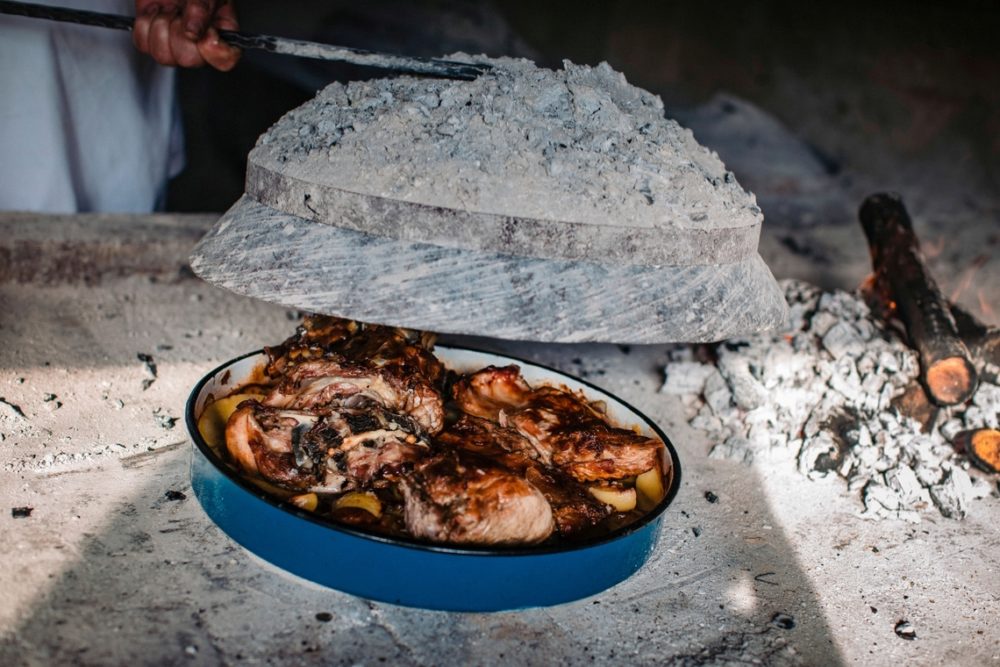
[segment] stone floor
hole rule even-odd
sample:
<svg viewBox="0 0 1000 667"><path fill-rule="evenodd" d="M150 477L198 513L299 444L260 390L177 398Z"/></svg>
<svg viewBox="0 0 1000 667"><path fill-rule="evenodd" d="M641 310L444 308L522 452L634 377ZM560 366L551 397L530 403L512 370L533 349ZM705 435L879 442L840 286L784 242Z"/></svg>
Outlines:
<svg viewBox="0 0 1000 667"><path fill-rule="evenodd" d="M472 341L484 347L558 367L615 392L659 423L678 449L683 467L682 489L666 514L662 536L652 560L628 581L591 598L555 607L494 614L456 614L395 607L326 590L283 573L243 551L206 518L189 486L190 447L181 418L187 394L198 378L222 361L283 338L295 327L292 313L218 290L192 277L183 265L188 250L212 220L203 216L43 218L7 213L0 217L0 521L0 663L7 665L98 664L577 664L585 662L644 664L1000 664L1000 645L993 621L1000 612L1000 583L994 558L1000 545L1000 498L977 501L963 522L931 517L917 526L891 521L872 523L859 518L860 501L834 481L809 482L789 466L752 467L706 458L712 443L686 425L680 404L658 392L668 348L660 346L548 345ZM807 261L766 237L762 245L779 276L810 268ZM966 254L937 268L953 282ZM917 637L908 641L893 631L899 621L910 622ZM12 509L33 507L29 516L15 519ZM861 277L845 268L844 283ZM853 266L864 273L863 250Z"/></svg>

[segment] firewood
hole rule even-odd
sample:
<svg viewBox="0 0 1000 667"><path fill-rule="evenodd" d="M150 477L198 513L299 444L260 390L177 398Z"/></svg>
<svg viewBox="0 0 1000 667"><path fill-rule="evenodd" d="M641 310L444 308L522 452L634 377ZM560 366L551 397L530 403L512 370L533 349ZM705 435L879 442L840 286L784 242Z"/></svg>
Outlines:
<svg viewBox="0 0 1000 667"><path fill-rule="evenodd" d="M956 323L958 334L969 350L981 380L993 383L1000 383L1000 328L993 326L987 326L970 313L956 304L951 304L951 311Z"/></svg>
<svg viewBox="0 0 1000 667"><path fill-rule="evenodd" d="M904 392L893 399L891 404L900 414L915 420L919 423L923 433L930 433L941 409L930 400L922 384L914 380L906 386Z"/></svg>
<svg viewBox="0 0 1000 667"><path fill-rule="evenodd" d="M949 305L927 269L907 211L898 195L879 193L868 197L861 206L859 216L869 244L877 282L891 294L897 315L904 324L910 343L918 353L921 367L921 379L931 399L940 405L955 405L968 399L976 389L977 374L968 349L959 336Z"/></svg>
<svg viewBox="0 0 1000 667"><path fill-rule="evenodd" d="M994 473L1000 473L1000 431L989 428L981 428L968 431L964 431L956 435L953 441L956 450L964 452L973 464L984 471Z"/></svg>

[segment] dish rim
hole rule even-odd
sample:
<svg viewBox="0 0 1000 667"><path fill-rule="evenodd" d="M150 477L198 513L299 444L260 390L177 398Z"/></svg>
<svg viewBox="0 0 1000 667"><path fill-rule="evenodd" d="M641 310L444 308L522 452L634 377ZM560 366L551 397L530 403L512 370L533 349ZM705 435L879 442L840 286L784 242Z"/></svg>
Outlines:
<svg viewBox="0 0 1000 667"><path fill-rule="evenodd" d="M663 443L670 459L671 471L670 483L659 503L638 519L607 534L565 544L526 547L464 546L431 543L404 536L397 537L368 532L319 517L288 502L275 499L259 487L248 481L212 450L199 431L194 411L199 396L207 384L235 364L247 358L267 354L263 348L240 355L224 362L207 373L196 383L185 404L185 423L191 440L200 453L212 464L213 468L244 491L275 508L319 527L349 536L367 540L387 546L459 556L539 556L579 551L622 539L641 530L652 522L659 519L678 493L681 479L681 471L678 454L671 441L654 421L617 395L590 382L546 365L512 356L461 345L441 345L436 347L489 355L520 364L525 364L573 380L614 399L644 422Z"/></svg>

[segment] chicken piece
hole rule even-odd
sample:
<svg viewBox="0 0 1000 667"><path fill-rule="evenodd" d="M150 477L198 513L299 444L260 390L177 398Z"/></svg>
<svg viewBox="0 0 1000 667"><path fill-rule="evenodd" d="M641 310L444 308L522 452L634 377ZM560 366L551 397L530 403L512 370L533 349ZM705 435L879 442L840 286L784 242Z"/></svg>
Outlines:
<svg viewBox="0 0 1000 667"><path fill-rule="evenodd" d="M366 362L375 367L406 367L410 372L420 374L433 383L441 382L445 371L443 364L433 354L435 335L427 332L368 324L361 324L357 334L344 340L343 344L332 350L346 359L355 362Z"/></svg>
<svg viewBox="0 0 1000 667"><path fill-rule="evenodd" d="M277 346L264 348L270 360L265 370L268 376L274 378L280 377L291 367L312 360L330 357L356 363L367 363L379 367L388 364L409 366L432 382L439 382L444 373L444 367L432 354L435 338L432 333L365 323L324 315L308 315L290 338Z"/></svg>
<svg viewBox="0 0 1000 667"><path fill-rule="evenodd" d="M358 408L377 406L406 415L414 420L424 434L438 433L444 424L444 407L442 395L427 378L418 374L397 373L392 367L373 368L360 364L345 363L334 359L321 359L301 363L290 368L282 381L278 383L263 401L265 405L286 409L319 411L334 410L341 407Z"/></svg>
<svg viewBox="0 0 1000 667"><path fill-rule="evenodd" d="M550 462L579 481L614 480L641 474L654 466L659 459L662 443L658 440L608 425L603 416L577 395L551 387L543 387L534 392L528 406L506 416L506 422L529 440L543 461Z"/></svg>
<svg viewBox="0 0 1000 667"><path fill-rule="evenodd" d="M307 315L292 336L277 346L264 348L269 360L264 372L270 377L278 378L290 367L298 363L321 358L330 351L342 346L360 330L360 323L350 320L320 315Z"/></svg>
<svg viewBox="0 0 1000 667"><path fill-rule="evenodd" d="M449 449L461 449L490 459L515 472L522 472L529 467L537 464L537 455L529 442L515 430L503 427L494 421L462 413L460 418L437 436L435 442Z"/></svg>
<svg viewBox="0 0 1000 667"><path fill-rule="evenodd" d="M273 407L302 410L322 410L341 407L359 407L370 404L412 416L427 435L437 433L443 425L443 402L440 389L445 373L443 365L432 353L433 336L410 330L365 324L324 316L309 316L295 335L279 346L267 350L270 359L266 372L273 377L282 377L264 403Z"/></svg>
<svg viewBox="0 0 1000 667"><path fill-rule="evenodd" d="M477 372L462 376L453 387L453 396L460 409L465 413L486 419L497 421L501 411L508 411L522 407L530 400L532 389L521 376L519 367L514 365L503 367L489 366Z"/></svg>
<svg viewBox="0 0 1000 667"><path fill-rule="evenodd" d="M481 457L461 452L445 452L419 463L413 472L399 480L404 499L404 515L406 527L413 536L431 541L456 544L508 545L538 543L550 537L555 525L551 508L541 492L521 477Z"/></svg>
<svg viewBox="0 0 1000 667"><path fill-rule="evenodd" d="M553 387L543 387L533 390L521 377L517 365L500 368L491 366L460 379L453 387L454 398L462 410L477 416L498 421L502 425L511 427L527 439L535 452L535 458L547 466L556 466L579 481L614 480L641 474L656 464L663 443L626 430L610 426L603 415L577 394Z"/></svg>
<svg viewBox="0 0 1000 667"><path fill-rule="evenodd" d="M598 524L611 514L613 508L596 500L584 487L564 473L541 465L536 459L537 455L528 440L512 429L503 427L495 422L469 415L464 415L455 423L436 437L436 442L447 447L473 452L490 459L524 478L539 490L550 504L558 532L564 537Z"/></svg>
<svg viewBox="0 0 1000 667"><path fill-rule="evenodd" d="M525 470L524 477L544 495L552 508L558 532L564 537L574 535L599 524L614 512L614 508L598 500L585 488L568 475L556 469L536 465Z"/></svg>
<svg viewBox="0 0 1000 667"><path fill-rule="evenodd" d="M307 440L313 438L326 445L330 457L326 466L347 475L350 481L361 487L382 486L382 482L395 482L420 460L430 455L429 443L415 434L417 430L414 423L402 415L393 414L381 409L368 408L363 410L344 409L325 417L320 426L305 436Z"/></svg>
<svg viewBox="0 0 1000 667"><path fill-rule="evenodd" d="M229 418L226 428L226 447L235 462L247 472L256 473L265 479L293 489L315 489L326 485L326 474L325 467L301 448L301 435L314 427L320 418L316 415L300 411L269 409L253 399L243 402ZM342 485L343 479L329 479L330 485L337 489Z"/></svg>
<svg viewBox="0 0 1000 667"><path fill-rule="evenodd" d="M322 414L268 407L256 401L244 401L230 418L226 430L226 445L231 456L245 470L288 488L321 492L338 492L394 480L429 452L428 444L413 433L415 426L405 417L377 409L332 411Z"/></svg>

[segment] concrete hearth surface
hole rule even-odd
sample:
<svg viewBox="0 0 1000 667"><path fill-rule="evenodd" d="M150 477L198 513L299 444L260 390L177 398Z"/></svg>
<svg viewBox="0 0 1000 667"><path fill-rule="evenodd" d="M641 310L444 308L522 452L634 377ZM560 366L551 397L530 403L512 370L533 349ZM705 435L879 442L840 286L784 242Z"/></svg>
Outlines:
<svg viewBox="0 0 1000 667"><path fill-rule="evenodd" d="M993 622L1000 612L1000 585L995 558L1000 542L1000 502L995 495L973 504L964 522L927 514L920 524L859 519L860 500L834 480L813 482L797 474L793 464L751 467L706 457L712 444L686 424L681 404L658 392L669 348L663 346L547 345L474 340L477 345L558 367L618 394L657 421L676 444L684 466L684 480L652 560L631 579L599 595L558 607L497 614L455 614L399 608L319 588L261 563L225 536L203 513L189 486L190 445L181 420L188 391L201 376L222 361L288 336L298 318L287 310L223 292L192 277L184 259L213 218L176 216L51 218L8 213L0 217L0 550L0 664L581 664L979 664L1000 664L1000 643ZM894 631L900 621L908 622L916 637ZM769 255L772 267L795 266Z"/></svg>

